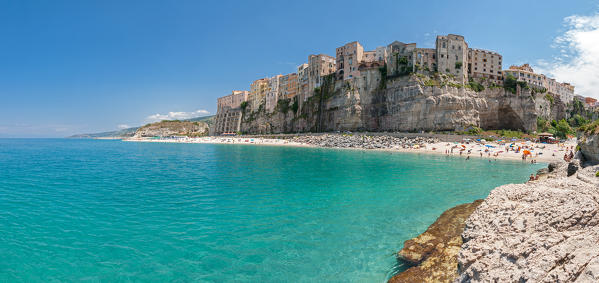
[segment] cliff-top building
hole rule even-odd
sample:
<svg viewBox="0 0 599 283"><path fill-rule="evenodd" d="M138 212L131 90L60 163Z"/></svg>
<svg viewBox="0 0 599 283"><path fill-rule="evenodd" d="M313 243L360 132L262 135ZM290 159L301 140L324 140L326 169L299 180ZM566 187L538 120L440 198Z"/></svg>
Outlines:
<svg viewBox="0 0 599 283"><path fill-rule="evenodd" d="M304 63L297 67L297 81L298 79L297 86L297 95L301 102L303 98L308 91L308 63Z"/></svg>
<svg viewBox="0 0 599 283"><path fill-rule="evenodd" d="M248 97L248 102L252 111L258 110L260 105L264 104L267 91L268 91L268 79L266 78L256 80L250 84L250 91Z"/></svg>
<svg viewBox="0 0 599 283"><path fill-rule="evenodd" d="M365 51L362 45L359 42L355 41L346 44L343 46L336 48L336 64L337 74L345 80L360 76L359 65L366 62L385 61L387 54L387 48L383 47L378 47L372 51Z"/></svg>
<svg viewBox="0 0 599 283"><path fill-rule="evenodd" d="M279 99L283 98L290 99L294 98L297 94L298 90L298 76L296 73L293 73L282 76L280 80L279 93Z"/></svg>
<svg viewBox="0 0 599 283"><path fill-rule="evenodd" d="M363 57L364 51L362 46L359 42L355 41L354 42L348 43L336 49L336 65L337 73L345 80L359 75L359 69L358 71L359 64Z"/></svg>
<svg viewBox="0 0 599 283"><path fill-rule="evenodd" d="M502 56L497 52L479 49L472 49L472 48L468 50L468 74L470 78L482 79L486 79L493 82L497 84L502 84L503 80L502 70Z"/></svg>
<svg viewBox="0 0 599 283"><path fill-rule="evenodd" d="M305 101L308 98L312 96L315 88L320 87L323 81L322 77L336 72L336 65L335 58L328 55L322 54L318 55L309 55L308 61L308 65L306 70L308 75L308 88L306 93L303 93L304 97L301 98Z"/></svg>
<svg viewBox="0 0 599 283"><path fill-rule="evenodd" d="M455 79L463 83L468 81L467 65L468 55L468 45L465 41L463 36L452 34L445 36L437 36L436 43L436 48L437 68L438 72L453 75Z"/></svg>
<svg viewBox="0 0 599 283"><path fill-rule="evenodd" d="M217 99L217 113L216 115L213 133L218 135L225 133L234 133L239 131L240 129L242 114L240 107L242 102L247 101L249 95L249 91L233 91L232 94Z"/></svg>
<svg viewBox="0 0 599 283"><path fill-rule="evenodd" d="M268 113L272 112L275 108L276 107L279 96L279 92L280 80L282 76L283 75L277 75L267 79L267 86L268 86L265 98L265 108Z"/></svg>
<svg viewBox="0 0 599 283"><path fill-rule="evenodd" d="M532 67L528 64L524 64L520 66L510 66L508 70L504 70L503 73L506 76L513 76L516 80L525 82L532 87L539 89L545 89L549 92L558 95L565 104L572 102L574 95L574 87L568 83L558 83L555 79L549 78L543 74L535 73Z"/></svg>
<svg viewBox="0 0 599 283"><path fill-rule="evenodd" d="M406 43L395 41L387 46L386 53L387 74L393 76L405 74L409 72L428 73L438 72L451 75L460 82L465 83L471 78L483 78L501 84L502 80L502 56L496 52L479 49L470 49L463 36L452 34L444 36L437 36L435 48L417 48L416 43Z"/></svg>
<svg viewBox="0 0 599 283"><path fill-rule="evenodd" d="M221 109L230 108L239 108L241 105L241 103L248 100L249 91L232 91L232 94L218 98L217 101L217 111L218 113Z"/></svg>
<svg viewBox="0 0 599 283"><path fill-rule="evenodd" d="M387 69L387 74L393 76L397 75L407 70L412 71L413 69L413 52L416 48L416 43L406 43L395 41L387 46L387 55L386 59Z"/></svg>

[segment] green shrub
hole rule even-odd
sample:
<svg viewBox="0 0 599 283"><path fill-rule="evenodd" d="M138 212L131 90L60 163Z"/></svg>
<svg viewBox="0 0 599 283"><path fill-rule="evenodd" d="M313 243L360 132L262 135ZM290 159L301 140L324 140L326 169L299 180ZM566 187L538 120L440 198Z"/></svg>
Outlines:
<svg viewBox="0 0 599 283"><path fill-rule="evenodd" d="M521 131L507 130L497 130L496 133L500 136L507 138L514 138L521 139L524 133Z"/></svg>
<svg viewBox="0 0 599 283"><path fill-rule="evenodd" d="M549 95L551 94L547 94L544 96L546 97L544 98L550 102L550 105L554 105L554 100L553 96Z"/></svg>
<svg viewBox="0 0 599 283"><path fill-rule="evenodd" d="M248 103L247 101L243 101L244 102L241 102L240 107L244 112L246 108L247 108L248 104Z"/></svg>
<svg viewBox="0 0 599 283"><path fill-rule="evenodd" d="M432 79L430 79L424 82L425 87L426 86L437 86L438 84L439 83Z"/></svg>
<svg viewBox="0 0 599 283"><path fill-rule="evenodd" d="M587 124L580 127L577 129L589 135L592 134L599 134L599 120L595 120L595 121L591 123L587 123Z"/></svg>
<svg viewBox="0 0 599 283"><path fill-rule="evenodd" d="M476 92L480 92L484 90L486 88L481 84L479 83L474 81L470 81L468 85L470 88Z"/></svg>
<svg viewBox="0 0 599 283"><path fill-rule="evenodd" d="M565 119L563 119L559 121L555 127L555 135L561 138L566 138L568 134L569 135L573 135L574 133L574 131L573 130Z"/></svg>
<svg viewBox="0 0 599 283"><path fill-rule="evenodd" d="M455 68L456 70L461 68L463 64L462 62L456 62L455 64Z"/></svg>
<svg viewBox="0 0 599 283"><path fill-rule="evenodd" d="M478 127L474 126L470 126L472 127L466 132L470 135L480 135L482 133L482 129Z"/></svg>

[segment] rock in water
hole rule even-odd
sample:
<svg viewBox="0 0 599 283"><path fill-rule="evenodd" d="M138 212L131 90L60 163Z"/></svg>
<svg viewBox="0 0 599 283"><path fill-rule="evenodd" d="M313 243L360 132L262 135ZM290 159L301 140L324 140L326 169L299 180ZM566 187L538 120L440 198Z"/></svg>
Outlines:
<svg viewBox="0 0 599 283"><path fill-rule="evenodd" d="M398 254L399 259L415 266L391 278L388 282L452 282L458 275L457 271L458 263L457 258L462 242L461 235L464 229L465 221L472 213L484 200L478 200L471 203L459 205L444 212L424 233L413 239L406 241L403 248Z"/></svg>

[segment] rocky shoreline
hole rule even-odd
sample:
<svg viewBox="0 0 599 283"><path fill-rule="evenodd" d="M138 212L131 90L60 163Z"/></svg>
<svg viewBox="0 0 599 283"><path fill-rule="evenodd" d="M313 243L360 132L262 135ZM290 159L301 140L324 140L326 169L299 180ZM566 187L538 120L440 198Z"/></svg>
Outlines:
<svg viewBox="0 0 599 283"><path fill-rule="evenodd" d="M439 142L439 139L435 138L419 137L398 137L383 135L374 136L370 135L355 135L325 134L323 135L307 135L297 136L290 139L293 142L319 147L328 148L348 148L371 149L382 149L413 148L414 146L425 147L426 145Z"/></svg>
<svg viewBox="0 0 599 283"><path fill-rule="evenodd" d="M468 213L468 208L472 208L473 203L457 206L445 212L423 234L405 243L403 248L398 254L398 260L414 264L411 268L391 278L388 282L599 282L599 176L599 165L581 164L585 157L580 151L573 162L551 163L547 169L542 170L545 174L542 179L521 184L508 184L494 189L487 198Z"/></svg>
<svg viewBox="0 0 599 283"><path fill-rule="evenodd" d="M462 245L462 239L461 235L464 229L466 220L484 200L477 200L471 203L459 205L446 211L423 233L417 237L406 241L403 248L398 254L398 260L408 265L412 266L405 271L392 277L389 282L394 283L407 282L450 282L456 278L458 265L457 256Z"/></svg>

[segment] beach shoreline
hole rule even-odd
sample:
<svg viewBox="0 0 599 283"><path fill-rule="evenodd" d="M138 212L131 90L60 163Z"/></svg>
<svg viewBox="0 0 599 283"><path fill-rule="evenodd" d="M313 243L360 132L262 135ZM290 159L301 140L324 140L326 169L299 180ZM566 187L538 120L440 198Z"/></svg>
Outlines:
<svg viewBox="0 0 599 283"><path fill-rule="evenodd" d="M512 141L503 143L494 141L490 142L472 140L454 141L452 142L414 136L407 139L420 138L420 141L410 145L400 144L379 148L369 148L362 145L340 146L323 146L308 142L302 142L297 140L308 140L312 138L325 139L329 137L339 139L350 137L342 134L326 134L320 135L285 136L287 138L273 138L272 134L267 137L252 136L220 137L205 137L191 138L187 137L181 138L133 138L123 139L123 141L130 142L186 143L191 144L224 144L247 145L278 146L341 149L403 153L417 153L460 157L467 159L509 160L516 161L541 163L564 162L564 155L575 147L576 141L568 141L564 143L556 144L537 143L528 141ZM522 153L525 149L531 152L526 160L522 160ZM389 136L379 135L374 136L366 134L357 136L370 138L385 137Z"/></svg>

